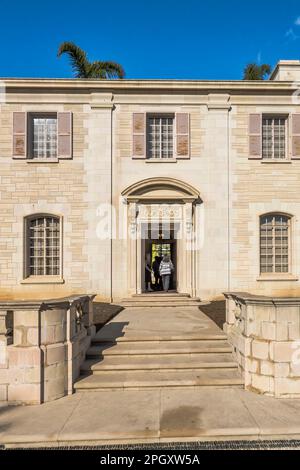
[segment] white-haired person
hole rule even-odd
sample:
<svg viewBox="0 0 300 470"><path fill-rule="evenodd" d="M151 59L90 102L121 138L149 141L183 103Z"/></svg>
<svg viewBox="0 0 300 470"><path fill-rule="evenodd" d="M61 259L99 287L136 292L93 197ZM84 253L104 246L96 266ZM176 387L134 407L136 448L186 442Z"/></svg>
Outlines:
<svg viewBox="0 0 300 470"><path fill-rule="evenodd" d="M160 264L159 271L160 274L162 279L163 289L166 292L168 292L170 284L171 275L174 270L174 267L172 262L169 256L165 255L162 260Z"/></svg>

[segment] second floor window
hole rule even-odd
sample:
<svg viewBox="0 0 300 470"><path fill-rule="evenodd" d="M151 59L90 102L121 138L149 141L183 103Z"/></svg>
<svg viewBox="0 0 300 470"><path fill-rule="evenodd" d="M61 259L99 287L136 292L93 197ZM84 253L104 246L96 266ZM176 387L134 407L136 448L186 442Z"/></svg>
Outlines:
<svg viewBox="0 0 300 470"><path fill-rule="evenodd" d="M36 159L53 159L57 158L57 119L56 115L30 115L30 133L31 137L30 141L29 158Z"/></svg>
<svg viewBox="0 0 300 470"><path fill-rule="evenodd" d="M262 123L262 155L263 159L285 159L287 156L286 142L287 130L287 117L269 117L263 116Z"/></svg>
<svg viewBox="0 0 300 470"><path fill-rule="evenodd" d="M162 159L165 158L173 158L174 154L174 116L170 115L151 115L147 117L147 157L150 158Z"/></svg>

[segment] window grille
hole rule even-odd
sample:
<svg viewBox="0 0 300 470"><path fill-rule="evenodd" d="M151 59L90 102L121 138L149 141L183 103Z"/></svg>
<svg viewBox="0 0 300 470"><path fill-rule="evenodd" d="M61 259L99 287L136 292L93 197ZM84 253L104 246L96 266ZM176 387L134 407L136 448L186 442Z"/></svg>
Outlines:
<svg viewBox="0 0 300 470"><path fill-rule="evenodd" d="M290 227L290 217L278 214L263 215L260 220L260 267L261 273L289 273L289 249Z"/></svg>
<svg viewBox="0 0 300 470"><path fill-rule="evenodd" d="M285 159L287 154L286 149L287 122L287 120L285 117L263 117L262 124L262 132L263 142L262 155L264 159Z"/></svg>
<svg viewBox="0 0 300 470"><path fill-rule="evenodd" d="M32 128L31 136L32 136L32 146L31 158L36 159L53 159L57 158L57 118L54 116L32 116L31 126Z"/></svg>
<svg viewBox="0 0 300 470"><path fill-rule="evenodd" d="M173 135L174 121L174 116L168 116L164 115L160 116L159 115L155 116L148 116L147 121L147 154L148 158L173 158L173 149L174 145L173 143L174 139Z"/></svg>
<svg viewBox="0 0 300 470"><path fill-rule="evenodd" d="M43 276L60 275L60 218L49 216L39 216L39 217L28 219L28 274L32 276Z"/></svg>

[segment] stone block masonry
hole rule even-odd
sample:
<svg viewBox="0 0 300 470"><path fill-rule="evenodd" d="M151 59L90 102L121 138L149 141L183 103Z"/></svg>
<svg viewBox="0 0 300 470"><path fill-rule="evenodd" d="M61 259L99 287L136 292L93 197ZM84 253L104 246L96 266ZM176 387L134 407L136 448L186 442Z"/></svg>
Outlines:
<svg viewBox="0 0 300 470"><path fill-rule="evenodd" d="M244 376L245 388L249 390L279 398L300 398L300 298L273 298L262 296L256 296L245 293L226 293L226 322L224 327Z"/></svg>
<svg viewBox="0 0 300 470"><path fill-rule="evenodd" d="M38 301L0 302L0 402L6 402L14 404L38 404L55 400L73 392L73 385L80 372L80 367L85 358L86 352L90 345L92 336L96 333L93 323L92 300L94 296L74 296L67 298L49 301Z"/></svg>

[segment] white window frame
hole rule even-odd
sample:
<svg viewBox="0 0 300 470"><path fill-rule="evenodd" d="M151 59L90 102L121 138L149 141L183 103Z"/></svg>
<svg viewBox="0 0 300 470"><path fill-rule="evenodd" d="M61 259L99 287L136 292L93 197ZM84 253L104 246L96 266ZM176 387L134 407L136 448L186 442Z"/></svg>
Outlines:
<svg viewBox="0 0 300 470"><path fill-rule="evenodd" d="M262 160L265 162L280 162L284 161L289 160L289 114L272 114L262 113L261 132L261 146L262 146L261 150ZM272 129L272 157L264 157L264 135L263 131L264 123L264 119L272 119L270 120L279 119L285 119L285 155L283 158L275 157L274 154L274 123Z"/></svg>
<svg viewBox="0 0 300 470"><path fill-rule="evenodd" d="M149 113L146 113L146 159L152 161L169 161L175 158L176 138L176 117L175 113L169 112L153 112ZM173 120L172 139L172 143L173 149L172 156L168 157L162 157L162 146L160 146L160 157L152 157L149 152L149 120L152 118L170 118ZM160 136L162 131L160 129Z"/></svg>
<svg viewBox="0 0 300 470"><path fill-rule="evenodd" d="M63 272L63 219L61 215L50 213L39 213L35 214L30 214L24 218L24 280L37 280L42 282L43 280L50 281L62 280ZM59 270L58 274L49 275L49 274L36 275L30 273L30 222L35 219L42 218L47 218L49 217L58 219L59 223L59 262L58 264Z"/></svg>
<svg viewBox="0 0 300 470"><path fill-rule="evenodd" d="M41 162L58 161L58 134L57 130L58 120L57 112L41 112L28 112L27 125L28 136L27 139L27 159L32 162L36 162L40 161ZM51 157L43 156L45 157L34 157L34 119L56 119L56 152L55 156Z"/></svg>
<svg viewBox="0 0 300 470"><path fill-rule="evenodd" d="M292 275L292 264L293 256L292 258L293 249L292 245L293 239L292 240L293 224L293 216L290 214L282 212L270 212L259 215L259 272L261 278L275 277L283 277ZM272 264L273 268L272 271L266 272L262 272L261 266L262 268L261 257L262 257L261 250L262 247L261 242L261 222L263 218L268 216L274 218L278 216L286 217L288 221L288 256L288 271L276 271L276 258L275 251L276 245L273 238L272 242ZM274 238L274 235L271 237Z"/></svg>

